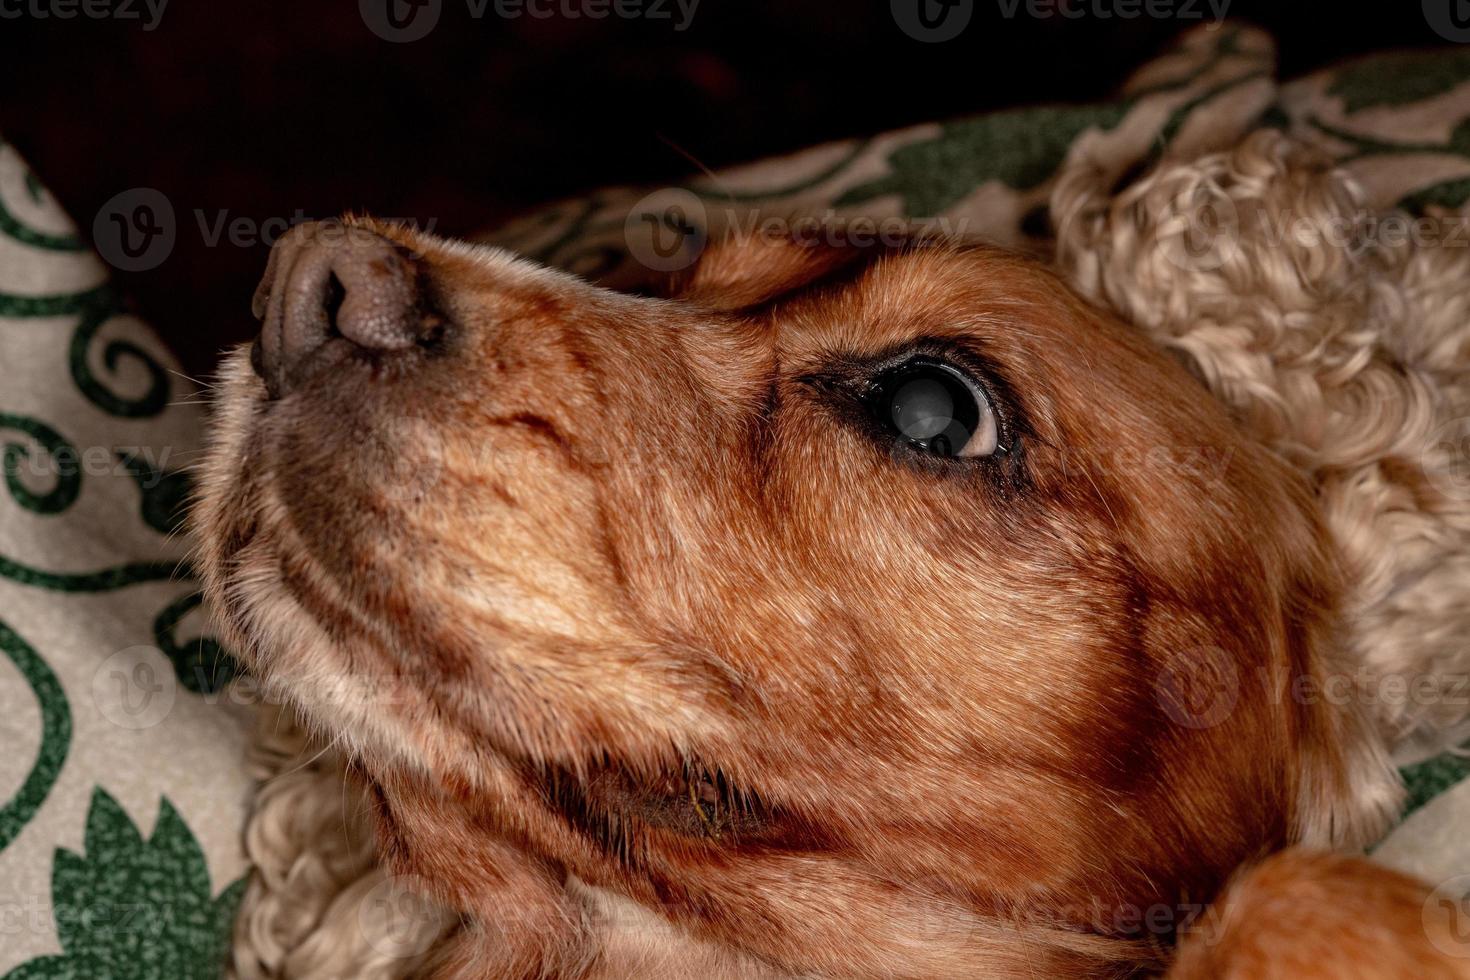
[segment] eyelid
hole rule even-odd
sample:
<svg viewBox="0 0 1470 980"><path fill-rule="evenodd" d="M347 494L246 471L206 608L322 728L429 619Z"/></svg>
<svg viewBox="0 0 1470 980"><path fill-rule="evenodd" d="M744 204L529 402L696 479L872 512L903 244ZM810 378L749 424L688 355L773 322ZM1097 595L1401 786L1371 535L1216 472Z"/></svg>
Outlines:
<svg viewBox="0 0 1470 980"><path fill-rule="evenodd" d="M882 375L915 361L950 365L964 374L985 393L997 426L997 448L988 458L958 457L961 464L988 466L1005 460L1003 482L1009 484L1017 480L1026 443L1039 438L1029 423L1025 409L1003 372L981 351L950 339L925 337L889 349L886 353L864 356L836 350L829 351L820 360L821 365L793 378L797 384L822 394L824 402L857 428L874 433L874 424L868 404Z"/></svg>

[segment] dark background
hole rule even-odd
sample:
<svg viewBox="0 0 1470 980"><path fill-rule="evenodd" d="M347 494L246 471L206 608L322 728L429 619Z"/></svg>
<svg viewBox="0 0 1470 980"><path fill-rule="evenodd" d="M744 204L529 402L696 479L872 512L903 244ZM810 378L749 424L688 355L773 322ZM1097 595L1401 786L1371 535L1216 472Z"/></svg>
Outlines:
<svg viewBox="0 0 1470 980"><path fill-rule="evenodd" d="M468 234L541 202L609 183L652 183L683 176L694 168L671 144L713 168L832 139L1021 103L1098 99L1195 20L1169 19L1003 15L1000 0L976 0L973 21L956 40L930 45L912 39L898 29L887 0L701 0L688 30L677 32L673 20L553 19L470 17L464 0L445 0L439 25L425 40L388 44L366 28L356 0L230 3L219 0L170 0L154 31L135 20L0 18L0 128L89 234L93 217L110 197L134 186L159 188L178 214L178 243L162 266L117 278L194 373L208 373L220 348L253 332L247 304L267 246L208 245L194 217L324 217L350 208L434 222L441 233ZM1442 45L1415 0L1386 0L1372 5L1232 0L1228 15L1264 26L1279 38L1282 74L1289 77L1350 55L1392 47ZM4 12L51 0L0 0Z"/></svg>

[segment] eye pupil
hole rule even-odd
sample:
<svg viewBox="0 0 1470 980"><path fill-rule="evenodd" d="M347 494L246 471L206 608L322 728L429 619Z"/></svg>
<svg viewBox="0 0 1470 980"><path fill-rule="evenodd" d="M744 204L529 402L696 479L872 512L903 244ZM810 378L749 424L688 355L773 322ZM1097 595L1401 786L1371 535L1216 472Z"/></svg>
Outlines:
<svg viewBox="0 0 1470 980"><path fill-rule="evenodd" d="M892 422L904 436L915 441L927 441L943 435L955 422L963 396L958 399L952 387L939 378L921 375L905 382L894 392L891 405Z"/></svg>
<svg viewBox="0 0 1470 980"><path fill-rule="evenodd" d="M985 453L969 453L966 448L984 449L972 446L981 430L993 426L989 406L971 383L956 370L940 364L919 363L906 365L880 378L876 384L873 409L877 419L913 447L935 455L947 457Z"/></svg>

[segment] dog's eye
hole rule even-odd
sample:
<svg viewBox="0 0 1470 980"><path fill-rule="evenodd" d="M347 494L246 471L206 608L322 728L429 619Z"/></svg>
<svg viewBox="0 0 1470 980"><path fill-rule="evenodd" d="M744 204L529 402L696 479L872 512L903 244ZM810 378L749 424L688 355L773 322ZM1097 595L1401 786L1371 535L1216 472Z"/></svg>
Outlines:
<svg viewBox="0 0 1470 980"><path fill-rule="evenodd" d="M870 388L869 405L877 421L913 448L938 456L978 458L993 455L999 446L999 426L990 401L980 383L959 368L939 361L912 360L875 378Z"/></svg>

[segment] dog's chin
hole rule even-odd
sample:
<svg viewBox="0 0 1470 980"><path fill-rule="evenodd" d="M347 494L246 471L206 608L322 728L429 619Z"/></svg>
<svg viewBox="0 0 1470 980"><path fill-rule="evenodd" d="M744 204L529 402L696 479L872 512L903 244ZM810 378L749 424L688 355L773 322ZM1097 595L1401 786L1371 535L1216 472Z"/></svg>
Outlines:
<svg viewBox="0 0 1470 980"><path fill-rule="evenodd" d="M267 470L258 464L266 447L265 429L273 408L264 385L251 367L248 346L232 351L222 363L210 439L200 471L198 499L190 517L200 546L197 563L221 638L246 665L264 698L292 706L321 740L334 742L350 758L372 758L426 772L473 772L480 754L462 738L413 719L431 713L413 684L380 671L330 635L330 631L293 595L284 580L280 542L289 517ZM310 563L312 558L292 552L291 561Z"/></svg>

